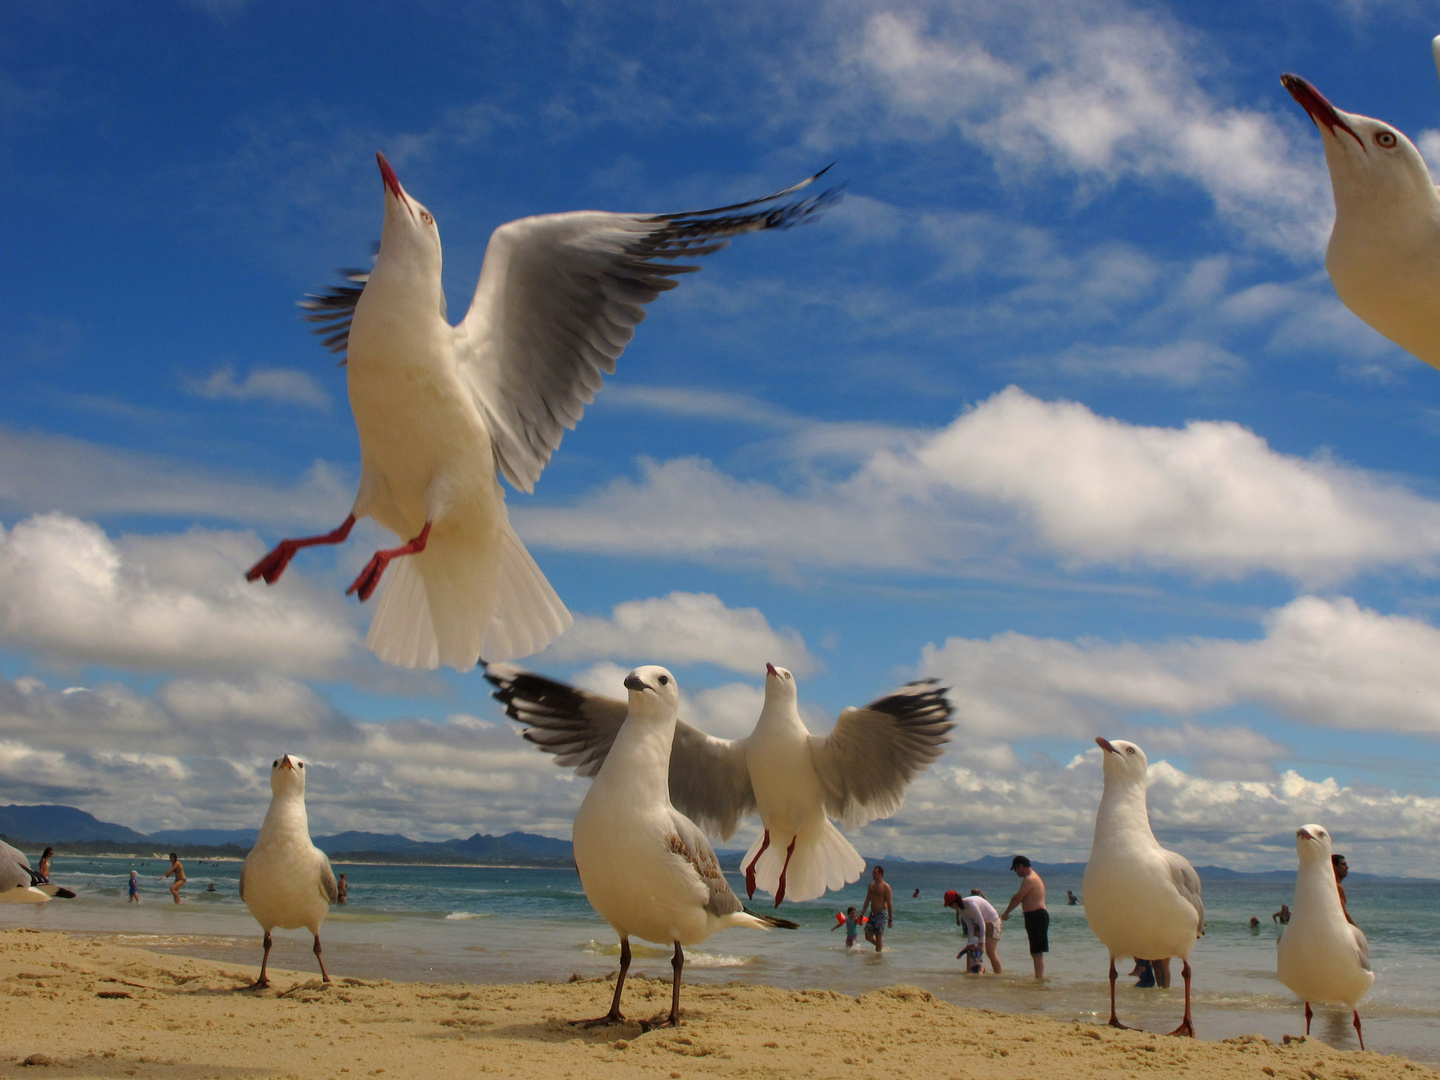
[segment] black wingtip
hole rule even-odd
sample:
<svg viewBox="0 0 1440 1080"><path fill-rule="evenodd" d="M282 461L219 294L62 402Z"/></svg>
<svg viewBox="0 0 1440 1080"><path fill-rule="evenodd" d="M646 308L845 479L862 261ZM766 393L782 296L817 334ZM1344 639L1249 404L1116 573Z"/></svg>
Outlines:
<svg viewBox="0 0 1440 1080"><path fill-rule="evenodd" d="M63 888L59 888L54 895L56 898L71 899L77 898L77 894L69 889Z"/></svg>
<svg viewBox="0 0 1440 1080"><path fill-rule="evenodd" d="M742 906L743 912L765 923L772 928L791 930L796 930L800 928L798 923L776 916L758 913Z"/></svg>

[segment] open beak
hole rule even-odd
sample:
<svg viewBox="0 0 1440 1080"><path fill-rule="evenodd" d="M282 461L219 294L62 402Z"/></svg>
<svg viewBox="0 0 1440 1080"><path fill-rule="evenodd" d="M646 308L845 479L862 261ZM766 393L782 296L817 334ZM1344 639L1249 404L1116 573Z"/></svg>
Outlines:
<svg viewBox="0 0 1440 1080"><path fill-rule="evenodd" d="M1312 840L1315 838L1304 827L1298 829L1296 834L1298 838L1303 838L1308 840Z"/></svg>
<svg viewBox="0 0 1440 1080"><path fill-rule="evenodd" d="M285 755L282 760L281 768L291 769L293 771L295 767L294 763L289 755Z"/></svg>
<svg viewBox="0 0 1440 1080"><path fill-rule="evenodd" d="M624 680L623 685L627 690L636 691L642 691L650 688L632 671Z"/></svg>
<svg viewBox="0 0 1440 1080"><path fill-rule="evenodd" d="M403 202L407 202L403 190L393 169L383 154L378 152L376 156L384 184L388 191Z"/></svg>
<svg viewBox="0 0 1440 1080"><path fill-rule="evenodd" d="M1308 81L1297 75L1286 73L1281 76L1281 81L1287 90L1306 111L1318 127L1323 125L1334 136L1338 127L1353 137L1364 152L1366 146L1360 137L1340 116L1332 104Z"/></svg>
<svg viewBox="0 0 1440 1080"><path fill-rule="evenodd" d="M1096 737L1095 742L1099 746L1106 752L1118 754L1119 753L1109 741L1102 737Z"/></svg>
<svg viewBox="0 0 1440 1080"><path fill-rule="evenodd" d="M773 663L767 662L766 667L768 675L772 676L779 677L779 674Z"/></svg>

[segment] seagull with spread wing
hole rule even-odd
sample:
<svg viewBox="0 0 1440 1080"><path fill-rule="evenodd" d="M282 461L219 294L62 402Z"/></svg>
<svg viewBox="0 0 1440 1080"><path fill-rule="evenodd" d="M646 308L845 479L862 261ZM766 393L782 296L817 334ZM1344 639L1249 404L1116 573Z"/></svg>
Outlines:
<svg viewBox="0 0 1440 1080"><path fill-rule="evenodd" d="M449 324L441 279L441 246L434 216L403 188L383 154L377 157L384 184L385 217L374 269L305 302L331 350L345 351L350 400L361 443L361 481L351 513L339 527L323 535L284 540L246 573L273 585L300 548L344 542L358 518L371 517L406 542L376 553L346 592L368 600L392 561L396 561L366 641L380 658L405 667L472 669L480 655L505 660L537 652L572 624L570 615L509 524L500 477L529 494L566 430L574 427L645 316L644 306L698 267L674 261L713 253L738 234L798 225L838 195L835 189L790 203L781 201L817 177L765 198L705 211L655 215L579 211L519 219L492 233L470 310L458 326Z"/></svg>
<svg viewBox="0 0 1440 1080"><path fill-rule="evenodd" d="M914 681L861 708L844 709L830 735L812 736L798 712L796 682L790 671L767 664L765 703L752 735L731 741L707 735L683 721L677 721L669 767L669 794L677 809L726 840L733 834L740 816L757 811L764 827L743 860L749 896L758 888L774 894L777 907L785 898L805 902L859 878L866 863L829 819L833 815L852 828L896 813L914 776L941 755L953 725L947 691L933 680ZM624 702L584 691L507 664L488 664L485 671L508 715L527 726L524 736L583 777L597 774L628 712Z"/></svg>

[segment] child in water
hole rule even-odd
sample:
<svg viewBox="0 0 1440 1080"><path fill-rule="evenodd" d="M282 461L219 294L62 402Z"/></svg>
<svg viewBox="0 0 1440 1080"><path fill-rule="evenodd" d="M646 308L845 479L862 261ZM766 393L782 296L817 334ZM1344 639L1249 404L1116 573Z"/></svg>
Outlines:
<svg viewBox="0 0 1440 1080"><path fill-rule="evenodd" d="M846 949L848 950L857 944L859 932L859 922L855 906L849 906L844 921L839 921L832 927L832 931L843 925L846 930Z"/></svg>

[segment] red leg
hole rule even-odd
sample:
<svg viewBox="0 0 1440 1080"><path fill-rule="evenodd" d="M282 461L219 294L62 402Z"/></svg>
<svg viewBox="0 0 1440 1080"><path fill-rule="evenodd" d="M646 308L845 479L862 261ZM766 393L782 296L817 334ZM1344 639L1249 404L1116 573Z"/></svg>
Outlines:
<svg viewBox="0 0 1440 1080"><path fill-rule="evenodd" d="M1184 1014L1181 1025L1169 1034L1179 1036L1196 1037L1191 1012L1191 967L1187 960L1183 961L1182 975L1185 989L1185 999Z"/></svg>
<svg viewBox="0 0 1440 1080"><path fill-rule="evenodd" d="M1358 1010L1353 1010L1353 1025L1357 1033L1361 1050L1364 1051L1363 1035L1360 1018L1359 1019Z"/></svg>
<svg viewBox="0 0 1440 1080"><path fill-rule="evenodd" d="M1109 1022L1109 1026L1123 1030L1132 1030L1127 1026L1119 1022L1116 1011L1115 996L1115 991L1117 972L1112 955L1110 961L1109 972L1110 994L1111 1009Z"/></svg>
<svg viewBox="0 0 1440 1080"><path fill-rule="evenodd" d="M346 591L346 596L358 592L360 602L368 600L378 586L381 578L390 560L397 557L419 553L425 550L432 524L427 521L419 535L400 547L378 551Z"/></svg>
<svg viewBox="0 0 1440 1080"><path fill-rule="evenodd" d="M356 522L353 513L336 529L326 534L304 538L283 540L268 554L246 573L246 579L252 581L262 577L267 584L273 584L278 580L297 551L306 547L322 545L339 544L346 540Z"/></svg>
<svg viewBox="0 0 1440 1080"><path fill-rule="evenodd" d="M765 829L761 847L745 870L745 877L748 897L752 899L757 886L755 868L761 855L767 850L770 843L769 829Z"/></svg>
<svg viewBox="0 0 1440 1080"><path fill-rule="evenodd" d="M1305 1005L1306 1031L1306 1037L1310 1035L1313 1013L1309 1002L1306 1000Z"/></svg>
<svg viewBox="0 0 1440 1080"><path fill-rule="evenodd" d="M788 865L793 853L799 835L793 838L788 846L784 863L780 874L778 888L774 904L777 908L784 899L786 888L786 874L788 870Z"/></svg>
<svg viewBox="0 0 1440 1080"><path fill-rule="evenodd" d="M317 959L322 976L322 982L327 983L331 982L330 978L324 964L320 940L317 933L314 937L313 952Z"/></svg>

